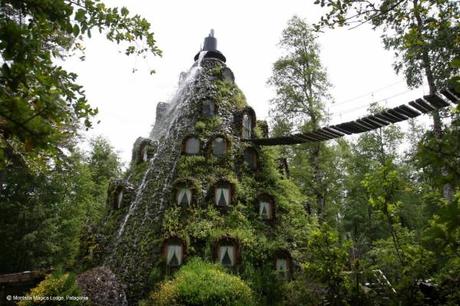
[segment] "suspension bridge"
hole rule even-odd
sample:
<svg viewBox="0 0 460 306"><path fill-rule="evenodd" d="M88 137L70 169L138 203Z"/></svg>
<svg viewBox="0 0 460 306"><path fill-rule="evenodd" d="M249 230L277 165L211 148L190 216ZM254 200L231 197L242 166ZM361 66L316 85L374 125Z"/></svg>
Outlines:
<svg viewBox="0 0 460 306"><path fill-rule="evenodd" d="M280 137L268 138L261 138L246 140L255 144L263 146L285 145L289 145L313 142L320 142L342 137L348 135L361 133L381 128L385 126L414 118L427 113L460 103L460 93L456 92L452 89L446 89L432 95L427 95L417 99L390 109L386 109L378 113L366 116L356 120L324 127L305 133L299 133Z"/></svg>

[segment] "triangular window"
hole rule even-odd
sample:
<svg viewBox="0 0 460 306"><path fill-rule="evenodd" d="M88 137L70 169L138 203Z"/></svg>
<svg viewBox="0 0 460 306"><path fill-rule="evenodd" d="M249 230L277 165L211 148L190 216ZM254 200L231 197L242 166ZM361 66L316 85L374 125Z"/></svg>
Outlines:
<svg viewBox="0 0 460 306"><path fill-rule="evenodd" d="M176 244L169 244L167 248L167 265L172 266L178 266L182 264L183 254L183 249L182 245Z"/></svg>
<svg viewBox="0 0 460 306"><path fill-rule="evenodd" d="M169 263L170 266L178 266L179 264L179 262L175 252L174 252L171 259Z"/></svg>
<svg viewBox="0 0 460 306"><path fill-rule="evenodd" d="M235 262L235 250L234 246L220 246L219 251L219 261L222 265L227 266L233 266Z"/></svg>
<svg viewBox="0 0 460 306"><path fill-rule="evenodd" d="M230 204L230 187L228 186L219 186L215 188L215 204L218 206L229 206Z"/></svg>
<svg viewBox="0 0 460 306"><path fill-rule="evenodd" d="M191 203L192 197L192 193L190 189L186 188L180 188L177 193L177 199L176 197L177 203L178 205L185 206L189 206Z"/></svg>
<svg viewBox="0 0 460 306"><path fill-rule="evenodd" d="M272 218L272 210L271 203L265 201L261 201L260 203L259 201L259 216L263 219L267 219L267 220Z"/></svg>
<svg viewBox="0 0 460 306"><path fill-rule="evenodd" d="M222 259L222 264L224 265L231 266L232 264L232 260L231 262L230 256L228 252L228 249L226 249L224 255Z"/></svg>

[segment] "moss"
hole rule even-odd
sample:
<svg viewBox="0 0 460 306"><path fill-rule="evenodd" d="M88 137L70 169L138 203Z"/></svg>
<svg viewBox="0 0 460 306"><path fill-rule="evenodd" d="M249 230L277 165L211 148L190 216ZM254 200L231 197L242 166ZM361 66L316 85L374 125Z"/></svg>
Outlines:
<svg viewBox="0 0 460 306"><path fill-rule="evenodd" d="M253 129L253 134L255 138L263 138L263 133L261 127L259 125L255 125L257 126Z"/></svg>
<svg viewBox="0 0 460 306"><path fill-rule="evenodd" d="M143 162L137 164L130 168L130 170L126 172L125 178L127 179L129 176L129 180L132 184L136 185L139 185L142 180L143 177L148 168L149 164L149 162Z"/></svg>
<svg viewBox="0 0 460 306"><path fill-rule="evenodd" d="M200 133L201 133L205 130L206 126L206 123L202 121L197 121L195 125L195 130Z"/></svg>
<svg viewBox="0 0 460 306"><path fill-rule="evenodd" d="M220 78L221 78L222 74L222 65L218 63L216 63L213 68L210 69L208 73L210 76L214 76Z"/></svg>
<svg viewBox="0 0 460 306"><path fill-rule="evenodd" d="M107 216L102 230L107 241L112 239L113 249L108 249L110 264L117 269L125 283L129 285L128 292L130 296L139 296L148 283L149 288L170 275L161 252L162 242L169 237L176 236L186 241L188 257L195 255L208 260L212 259L212 244L221 237L232 237L240 243L242 262L236 269L254 290L259 298L270 294L264 286L269 287L267 280L274 268L274 251L281 248L288 249L296 260L304 260L300 251L304 246L309 228L306 224L310 222L303 209L305 197L292 182L286 179L278 172L277 151L271 148L254 147L258 154L258 170L254 171L244 164L243 151L249 144L240 140L240 130L234 122L234 116L241 113L247 105L243 94L235 84L208 77L221 73L222 65L207 60L204 74L190 100L190 106L184 115L184 125L178 125L184 130L172 130L169 139L161 139L164 158L133 166L129 172L129 182L138 187L147 170L147 179L138 201L136 210L132 210L123 235L118 241L116 235L128 209L113 211ZM216 208L214 203L213 186L220 180L227 180L234 186L235 196L229 209ZM257 196L260 192L273 195L276 210L274 222L269 223L258 217ZM206 145L201 155L180 155L181 142L187 134L194 134ZM192 207L180 207L176 205L174 184L188 183L194 191L194 200ZM229 142L229 150L223 157L217 157L211 154L209 145L215 135L225 135ZM208 118L201 118L200 102L204 99L213 99L216 103L219 115ZM256 136L260 137L260 131L256 129Z"/></svg>
<svg viewBox="0 0 460 306"><path fill-rule="evenodd" d="M244 109L247 105L246 99L243 93L235 84L218 80L216 80L215 83L218 89L217 94L219 102L224 105L228 105L233 108L240 111Z"/></svg>

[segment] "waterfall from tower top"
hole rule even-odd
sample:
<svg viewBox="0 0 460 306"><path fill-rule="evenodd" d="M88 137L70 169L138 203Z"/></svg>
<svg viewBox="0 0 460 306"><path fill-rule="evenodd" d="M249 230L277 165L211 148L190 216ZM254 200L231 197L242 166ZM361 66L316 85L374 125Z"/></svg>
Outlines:
<svg viewBox="0 0 460 306"><path fill-rule="evenodd" d="M205 51L201 51L198 59L188 72L184 78L180 81L179 86L175 94L169 103L162 120L152 131L149 138L156 140L158 146L156 151L149 163L152 165L156 163L158 158L164 158L163 154L164 150L164 141L160 141L163 139L167 139L172 129L182 123L178 119L182 114L183 109L186 105L187 98L192 88L192 86L201 69L201 63L207 52ZM150 166L145 173L139 186L136 192L134 200L131 203L128 211L119 229L117 236L118 240L122 235L126 225L130 217L136 209L141 199L141 196L147 184L147 178L152 170ZM168 175L164 180L164 190L168 184L171 178ZM174 169L171 169L170 174L172 176ZM173 167L175 168L175 162Z"/></svg>
<svg viewBox="0 0 460 306"><path fill-rule="evenodd" d="M185 92L190 89L190 85L194 83L193 82L201 69L201 63L207 52L208 51L201 51L197 60L190 69L185 75L186 76L181 75L179 82L179 86L175 94L168 104L168 106L162 118L161 122L156 122L155 125L150 134L149 137L154 140L158 140L166 136L171 127L171 123L175 121L173 117L177 117L177 111L183 99Z"/></svg>

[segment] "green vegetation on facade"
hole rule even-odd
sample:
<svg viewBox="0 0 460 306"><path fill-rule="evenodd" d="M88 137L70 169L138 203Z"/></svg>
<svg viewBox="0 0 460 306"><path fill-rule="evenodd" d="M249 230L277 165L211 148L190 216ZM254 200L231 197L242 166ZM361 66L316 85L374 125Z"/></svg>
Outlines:
<svg viewBox="0 0 460 306"><path fill-rule="evenodd" d="M91 108L74 75L55 66L53 59L64 56L94 29L106 30L108 40L129 43L126 54L160 54L146 21L138 16L129 16L127 9L109 9L99 1L3 1L0 5L0 54L4 64L0 70L0 234L0 273L52 268L56 270L29 292L29 296L80 296L83 288L94 294L104 290L106 302L114 292L121 304L166 305L460 305L460 161L460 106L433 116L434 128L427 130L410 120L410 130L404 131L396 124L362 134L354 140L345 138L332 142L270 148L253 146L250 141L242 141L242 115L252 113L245 96L233 82L231 71L219 60L205 59L192 89L184 91L183 106L171 123L168 136L149 143L151 151L161 158L145 160L137 159L123 172L117 155L108 142L100 138L92 140L88 153L77 150L76 135L81 124L90 127L95 110ZM328 10L318 26L340 26L352 22L368 23L385 30L383 41L386 48L397 52L395 70L404 73L409 87L415 87L426 79L432 92L444 86L458 87L458 6L455 1L402 0L366 2L326 0L317 2ZM320 59L314 28L298 17L293 17L283 33L281 45L286 53L275 63L269 83L276 88L272 108L271 137L308 131L328 122L324 108L330 86ZM169 266L165 246L171 239L184 245L183 262ZM230 206L216 206L214 189L222 181L232 187ZM233 265L219 265L218 248L221 241L236 247ZM259 200L263 197L273 200L273 219L261 218ZM199 153L188 155L183 152L184 140L191 135L200 141ZM225 139L227 149L223 155L213 155L212 142L217 136ZM178 204L177 193L185 185L192 193L191 205ZM216 113L212 116L202 115L203 103L209 100L215 103ZM289 273L279 273L276 259L281 256L289 260ZM255 152L257 167L252 167L245 158L247 148ZM263 137L263 124L257 121L252 137ZM284 158L289 165L289 175L279 169L279 158ZM32 16L37 22L18 22L22 13ZM146 48L134 49L137 40L144 41ZM94 286L103 274L111 280ZM371 105L369 113L377 112L380 106ZM18 305L32 305L30 301L23 301Z"/></svg>

